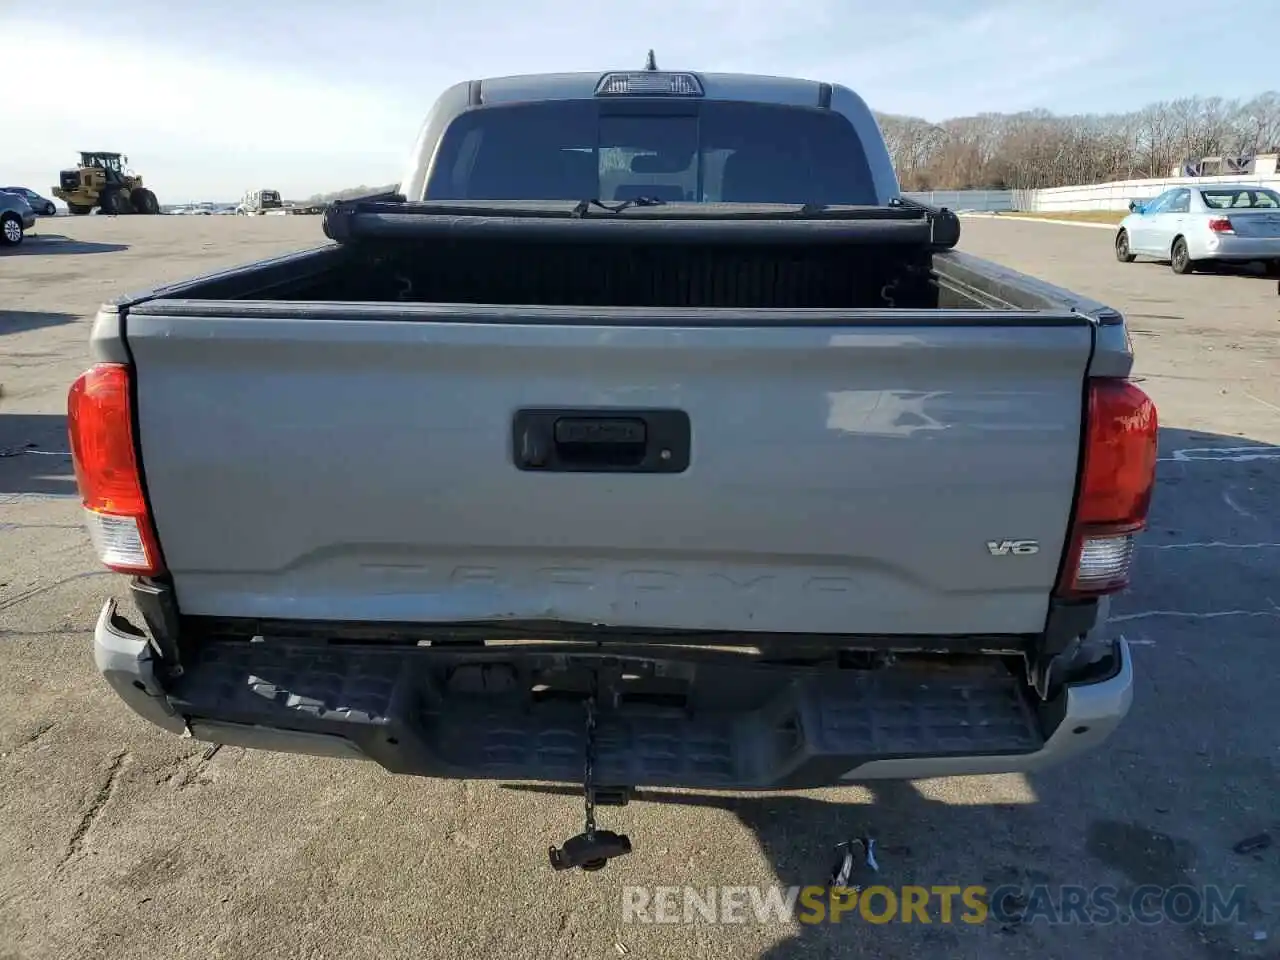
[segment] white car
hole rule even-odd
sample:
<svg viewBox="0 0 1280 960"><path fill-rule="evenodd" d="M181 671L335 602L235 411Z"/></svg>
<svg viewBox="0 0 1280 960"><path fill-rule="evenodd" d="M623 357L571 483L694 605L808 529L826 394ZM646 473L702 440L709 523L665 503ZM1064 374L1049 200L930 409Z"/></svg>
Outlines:
<svg viewBox="0 0 1280 960"><path fill-rule="evenodd" d="M1214 184L1171 188L1152 200L1130 202L1130 213L1120 224L1115 239L1115 256L1127 264L1142 256L1169 262L1175 274L1193 273L1198 266L1216 262L1262 262L1270 275L1280 276L1280 192L1252 185Z"/></svg>

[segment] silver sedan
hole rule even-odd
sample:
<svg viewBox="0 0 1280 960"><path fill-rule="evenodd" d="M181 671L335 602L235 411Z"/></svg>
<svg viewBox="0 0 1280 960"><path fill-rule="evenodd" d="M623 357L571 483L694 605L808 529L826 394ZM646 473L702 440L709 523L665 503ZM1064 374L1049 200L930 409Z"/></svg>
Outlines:
<svg viewBox="0 0 1280 960"><path fill-rule="evenodd" d="M1130 202L1130 213L1120 224L1114 241L1117 260L1128 263L1141 256L1170 262L1173 272L1186 275L1200 266L1215 262L1262 262L1270 275L1280 275L1280 192L1252 185L1215 184L1202 186L1171 188L1152 200Z"/></svg>

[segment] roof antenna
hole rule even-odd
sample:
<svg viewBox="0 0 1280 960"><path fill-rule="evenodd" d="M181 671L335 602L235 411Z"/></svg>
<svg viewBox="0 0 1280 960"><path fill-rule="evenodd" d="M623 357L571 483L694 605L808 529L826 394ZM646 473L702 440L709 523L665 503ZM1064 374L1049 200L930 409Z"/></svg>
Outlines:
<svg viewBox="0 0 1280 960"><path fill-rule="evenodd" d="M650 49L648 52L645 67L645 71L657 71L654 49Z"/></svg>

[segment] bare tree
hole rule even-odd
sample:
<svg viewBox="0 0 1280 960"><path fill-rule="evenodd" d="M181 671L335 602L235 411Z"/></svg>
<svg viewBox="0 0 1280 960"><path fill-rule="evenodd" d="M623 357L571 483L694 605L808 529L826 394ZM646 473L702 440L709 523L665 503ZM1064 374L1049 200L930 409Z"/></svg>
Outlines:
<svg viewBox="0 0 1280 960"><path fill-rule="evenodd" d="M1073 184L1167 176L1174 166L1208 157L1238 157L1273 151L1280 147L1280 92L1265 92L1247 101L1192 97L1154 104L1127 114L1058 116L1044 111L962 117L935 124L919 118L894 115L877 115L904 190L932 190L989 188L1031 189Z"/></svg>

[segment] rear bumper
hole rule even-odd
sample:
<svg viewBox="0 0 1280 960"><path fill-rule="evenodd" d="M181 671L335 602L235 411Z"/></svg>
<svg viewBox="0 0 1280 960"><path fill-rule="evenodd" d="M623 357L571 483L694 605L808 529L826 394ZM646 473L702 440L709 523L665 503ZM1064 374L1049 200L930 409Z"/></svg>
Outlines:
<svg viewBox="0 0 1280 960"><path fill-rule="evenodd" d="M1206 239L1201 242L1199 250L1191 251L1192 257L1196 259L1231 261L1280 260L1280 238L1249 238L1234 236L1224 236Z"/></svg>
<svg viewBox="0 0 1280 960"><path fill-rule="evenodd" d="M1100 745L1123 719L1131 704L1133 676L1128 646L1119 638L1100 680L1066 687L1047 704L1029 697L1021 677L995 663L940 668L867 670L701 665L654 657L657 684L677 684L684 675L695 695L679 708L654 697L624 694L599 716L596 766L598 782L612 785L747 790L802 789L862 781L1026 771L1051 765ZM290 753L371 760L396 773L452 778L576 782L582 777L585 737L582 705L562 699L529 700L529 676L546 676L586 655L515 655L516 667L456 651L442 672L441 658L414 647L317 646L273 641L214 644L177 677L161 681L149 641L107 602L94 631L95 660L106 681L137 714L167 730L211 742ZM646 670L642 659L601 655L591 662L624 672Z"/></svg>

